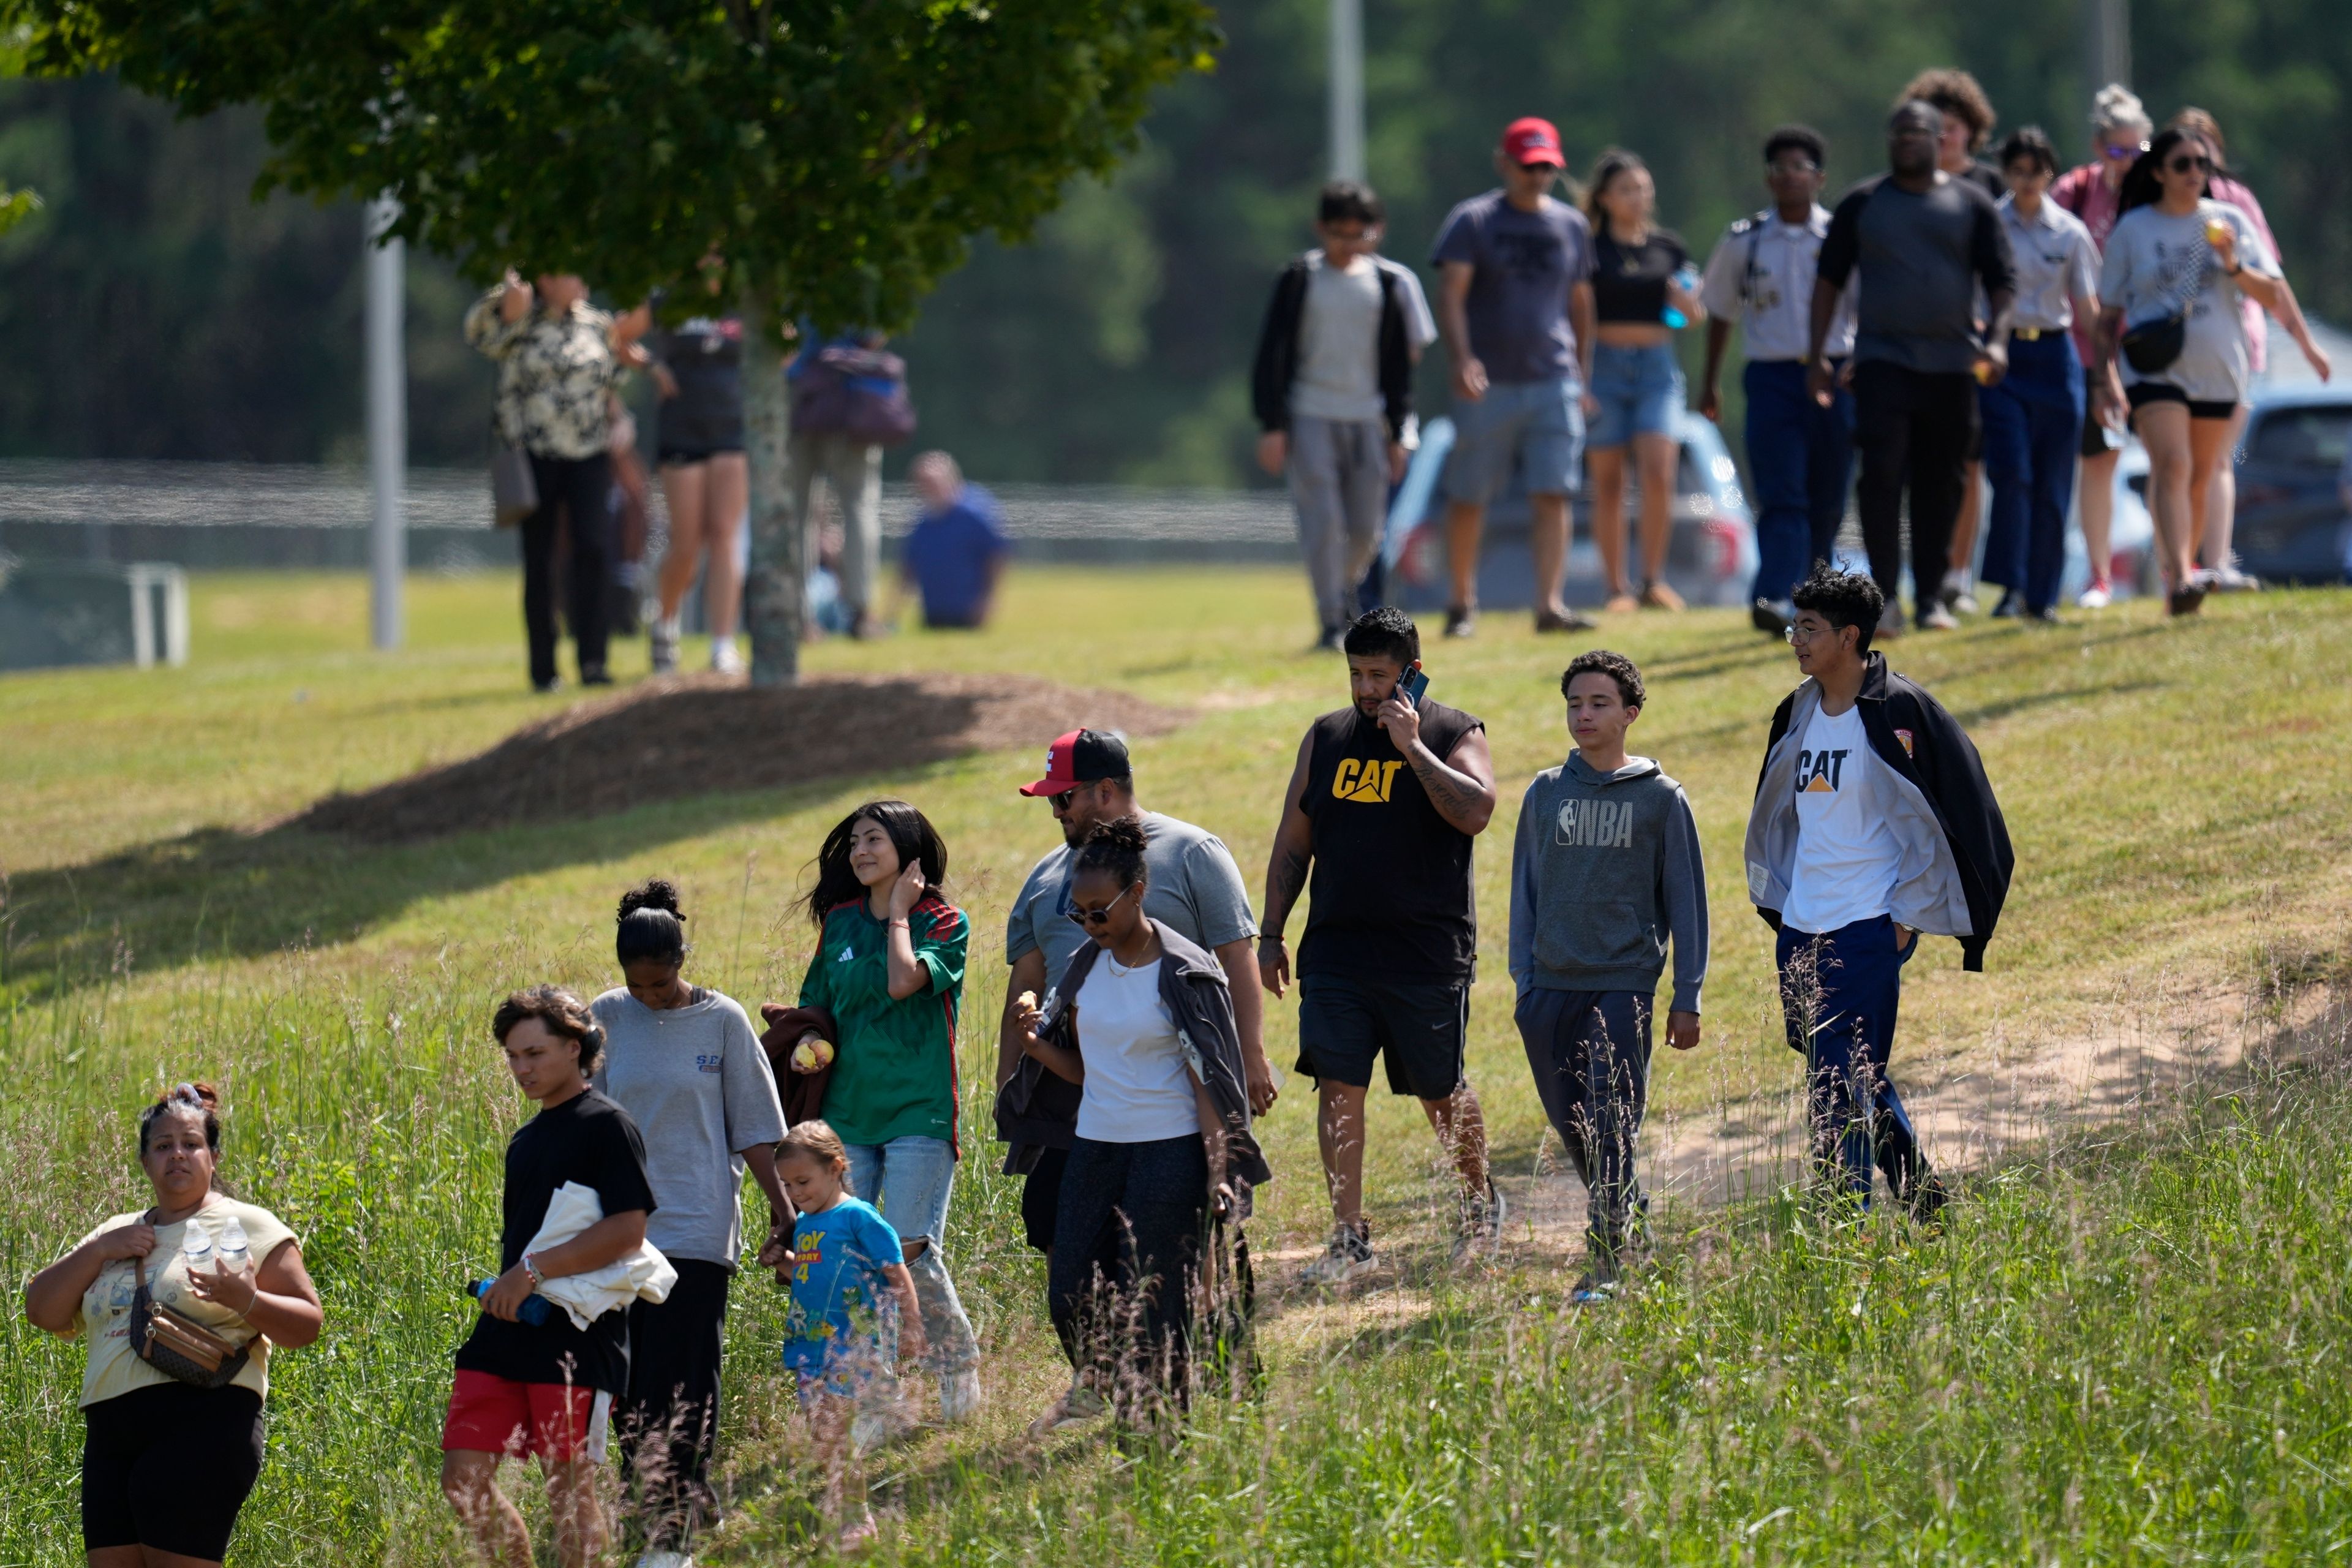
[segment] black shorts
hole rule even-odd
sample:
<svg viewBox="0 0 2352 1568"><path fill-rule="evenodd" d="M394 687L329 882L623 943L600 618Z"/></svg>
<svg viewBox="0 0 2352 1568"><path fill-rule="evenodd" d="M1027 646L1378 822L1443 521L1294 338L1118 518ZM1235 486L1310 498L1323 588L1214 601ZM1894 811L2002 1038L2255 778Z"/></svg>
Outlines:
<svg viewBox="0 0 2352 1568"><path fill-rule="evenodd" d="M714 456L742 453L744 449L740 445L722 446L682 445L677 446L664 444L657 450L657 467L689 466L703 463Z"/></svg>
<svg viewBox="0 0 2352 1568"><path fill-rule="evenodd" d="M2095 417L2086 413L2081 428L2078 456L2084 458L2095 458L2115 454L2120 448L2107 445L2106 427Z"/></svg>
<svg viewBox="0 0 2352 1568"><path fill-rule="evenodd" d="M2165 383L2135 383L2126 388L2126 400L2134 412L2152 404L2171 403L2186 405L2193 420L2227 420L2234 416L2238 405L2233 401L2193 400L2179 387Z"/></svg>
<svg viewBox="0 0 2352 1568"><path fill-rule="evenodd" d="M1068 1149L1043 1149L1024 1179L1020 1203L1026 1243L1039 1253L1050 1254L1054 1246L1063 1177L1070 1157Z"/></svg>
<svg viewBox="0 0 2352 1568"><path fill-rule="evenodd" d="M261 1396L237 1385L208 1390L176 1383L143 1387L87 1407L81 1492L82 1527L86 1552L137 1545L205 1561L223 1561L241 1507L257 1479L263 1458L264 1430Z"/></svg>
<svg viewBox="0 0 2352 1568"><path fill-rule="evenodd" d="M1369 1089L1375 1057L1384 1057L1391 1091L1427 1100L1446 1100L1465 1082L1468 981L1373 980L1317 973L1300 978L1298 1072L1318 1079Z"/></svg>

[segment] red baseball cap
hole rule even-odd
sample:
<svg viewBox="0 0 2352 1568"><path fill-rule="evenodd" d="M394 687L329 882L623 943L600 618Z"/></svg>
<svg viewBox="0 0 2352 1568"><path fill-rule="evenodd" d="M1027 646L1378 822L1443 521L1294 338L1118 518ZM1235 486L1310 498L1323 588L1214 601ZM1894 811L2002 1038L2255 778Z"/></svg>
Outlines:
<svg viewBox="0 0 2352 1568"><path fill-rule="evenodd" d="M1547 164L1556 168L1565 168L1559 134L1555 126L1549 121L1536 117L1525 117L1513 121L1504 132L1501 145L1505 155L1514 163L1523 165Z"/></svg>
<svg viewBox="0 0 2352 1568"><path fill-rule="evenodd" d="M1127 748L1121 737L1108 731L1087 729L1067 732L1053 741L1048 748L1045 777L1021 787L1018 793L1032 797L1056 795L1085 783L1106 779L1124 779L1131 775L1131 766Z"/></svg>

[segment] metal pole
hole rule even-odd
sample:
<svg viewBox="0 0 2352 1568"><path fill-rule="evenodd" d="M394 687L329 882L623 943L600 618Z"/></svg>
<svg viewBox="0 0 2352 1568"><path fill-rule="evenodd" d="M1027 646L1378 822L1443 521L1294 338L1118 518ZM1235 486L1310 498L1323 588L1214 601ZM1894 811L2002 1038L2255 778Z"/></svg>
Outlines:
<svg viewBox="0 0 2352 1568"><path fill-rule="evenodd" d="M372 642L379 651L398 648L404 637L403 591L406 563L404 498L406 447L404 302L404 243L396 237L377 241L398 217L398 203L385 196L369 204L365 210L365 356L367 443L373 496L370 535Z"/></svg>
<svg viewBox="0 0 2352 1568"><path fill-rule="evenodd" d="M2132 75L2129 0L2084 0L2085 62L2092 91L2108 83L2129 84Z"/></svg>
<svg viewBox="0 0 2352 1568"><path fill-rule="evenodd" d="M1366 135L1362 17L1361 0L1329 0L1329 120L1330 171L1333 178L1362 181L1366 176Z"/></svg>

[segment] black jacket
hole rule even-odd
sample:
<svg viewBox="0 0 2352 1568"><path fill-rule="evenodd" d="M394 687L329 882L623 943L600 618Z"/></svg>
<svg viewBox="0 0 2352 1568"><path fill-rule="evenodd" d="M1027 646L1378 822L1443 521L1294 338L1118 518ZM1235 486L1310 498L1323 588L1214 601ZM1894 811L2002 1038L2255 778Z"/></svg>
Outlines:
<svg viewBox="0 0 2352 1568"><path fill-rule="evenodd" d="M1287 430L1290 422L1289 394L1297 371L1298 342L1311 260L1304 256L1286 268L1278 279L1262 325L1253 369L1253 405L1264 431ZM1396 265L1374 258L1382 289L1378 346L1379 379L1389 440L1402 441L1412 416L1413 364Z"/></svg>
<svg viewBox="0 0 2352 1568"><path fill-rule="evenodd" d="M1870 652L1857 705L1874 759L1891 775L1893 798L1924 797L1964 898L1967 931L1896 912L1896 919L1935 934L1954 934L1962 944L1965 970L1980 971L2011 879L2015 858L2003 817L1976 748L1958 722L1922 687L1890 669L1882 653ZM1790 763L1784 752L1800 710L1808 721L1819 704L1819 684L1809 679L1784 700L1773 717L1748 835L1746 858L1752 899L1765 921L1779 931L1786 882L1780 815L1793 816L1793 798L1772 783Z"/></svg>
<svg viewBox="0 0 2352 1568"><path fill-rule="evenodd" d="M1253 1133L1240 1042L1226 975L1215 957L1159 921L1152 922L1164 952L1159 973L1159 995L1169 1009L1189 1067L1208 1090L1227 1131L1228 1180L1235 1192L1239 1213L1248 1215L1251 1189L1271 1180L1271 1171ZM1028 1172L1044 1148L1071 1148L1083 1089L1024 1055L997 1095L994 1115L1000 1138L1011 1145L1004 1169L1010 1174ZM1040 1038L1071 1050L1080 1048L1073 1031L1072 1003L1102 950L1097 942L1082 942L1059 981L1049 990L1041 1006Z"/></svg>

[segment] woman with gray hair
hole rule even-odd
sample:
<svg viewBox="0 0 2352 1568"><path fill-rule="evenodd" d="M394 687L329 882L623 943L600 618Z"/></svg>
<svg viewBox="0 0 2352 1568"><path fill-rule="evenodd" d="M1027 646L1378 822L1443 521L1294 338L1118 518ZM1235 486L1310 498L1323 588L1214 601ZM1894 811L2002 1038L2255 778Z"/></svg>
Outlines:
<svg viewBox="0 0 2352 1568"><path fill-rule="evenodd" d="M2094 96L2092 160L2063 174L2051 187L2047 198L2083 222L2102 254L2119 215L2123 176L2145 147L2155 127L2140 99L2122 83L2109 83ZM2096 610L2111 604L2111 532L2115 476L2125 439L2124 409L2109 406L2096 409L2084 421L2080 447L2079 510L2091 580L2076 601L2079 607ZM2095 363L2092 334L2096 322L2077 313L2072 330L2077 353L2084 364Z"/></svg>

